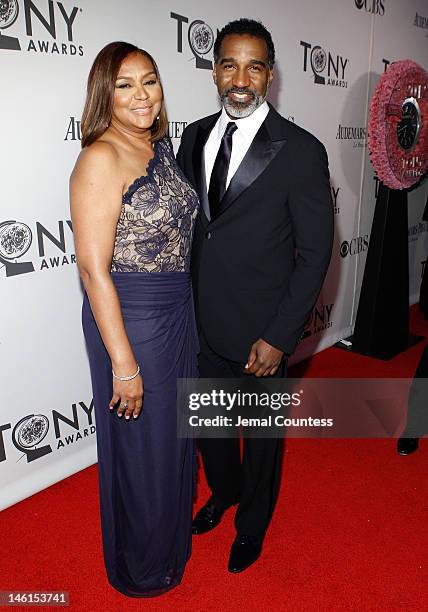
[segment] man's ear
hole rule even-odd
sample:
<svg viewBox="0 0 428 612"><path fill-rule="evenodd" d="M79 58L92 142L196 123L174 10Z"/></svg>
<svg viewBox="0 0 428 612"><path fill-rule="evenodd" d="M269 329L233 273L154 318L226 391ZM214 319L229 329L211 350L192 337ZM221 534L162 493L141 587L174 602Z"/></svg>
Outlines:
<svg viewBox="0 0 428 612"><path fill-rule="evenodd" d="M267 96L271 84L274 76L273 74L273 70L271 69L269 69L268 79L267 82L265 96Z"/></svg>
<svg viewBox="0 0 428 612"><path fill-rule="evenodd" d="M212 75L214 83L217 84L217 77L216 64L214 63Z"/></svg>

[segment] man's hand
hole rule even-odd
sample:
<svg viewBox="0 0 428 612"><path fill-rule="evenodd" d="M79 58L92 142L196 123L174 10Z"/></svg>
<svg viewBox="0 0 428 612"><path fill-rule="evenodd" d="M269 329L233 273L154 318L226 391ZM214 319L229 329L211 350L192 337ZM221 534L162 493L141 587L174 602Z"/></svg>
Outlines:
<svg viewBox="0 0 428 612"><path fill-rule="evenodd" d="M276 373L284 355L284 352L272 346L260 338L259 340L252 345L247 363L244 369L244 373L249 374L253 374L257 377L265 377Z"/></svg>

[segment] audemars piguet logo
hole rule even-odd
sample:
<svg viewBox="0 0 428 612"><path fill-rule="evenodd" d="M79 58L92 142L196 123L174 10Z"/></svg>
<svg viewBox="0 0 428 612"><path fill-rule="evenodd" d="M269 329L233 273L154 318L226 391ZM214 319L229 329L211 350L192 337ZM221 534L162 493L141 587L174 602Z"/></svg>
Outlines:
<svg viewBox="0 0 428 612"><path fill-rule="evenodd" d="M353 148L358 148L367 146L367 128L364 126L346 126L339 123L336 134L336 140L340 140L349 141L353 143Z"/></svg>
<svg viewBox="0 0 428 612"><path fill-rule="evenodd" d="M408 235L409 243L412 242L417 241L420 234L424 233L428 231L428 223L424 221L419 221L419 222L415 224L410 226L408 229Z"/></svg>
<svg viewBox="0 0 428 612"><path fill-rule="evenodd" d="M346 88L348 87L347 74L349 59L341 55L326 50L318 44L314 44L300 40L300 44L303 48L303 72L312 72L315 84Z"/></svg>
<svg viewBox="0 0 428 612"><path fill-rule="evenodd" d="M187 122L183 121L170 121L168 124L168 134L169 138L173 139L181 139L182 134L184 130L187 125Z"/></svg>
<svg viewBox="0 0 428 612"><path fill-rule="evenodd" d="M421 15L416 12L416 14L413 23L414 26L422 29L426 31L426 35L428 36L428 17L426 16Z"/></svg>
<svg viewBox="0 0 428 612"><path fill-rule="evenodd" d="M64 138L64 141L70 142L79 141L81 140L81 121L74 116L70 116L67 121L67 125ZM184 130L187 125L187 121L168 121L168 134L169 138L173 139L180 139Z"/></svg>
<svg viewBox="0 0 428 612"><path fill-rule="evenodd" d="M73 116L70 116L68 120L67 128L64 139L66 141L74 141L81 140L81 121L77 119Z"/></svg>
<svg viewBox="0 0 428 612"><path fill-rule="evenodd" d="M0 0L0 30L10 29L10 35L0 34L0 50L24 51L36 53L77 56L83 56L84 50L82 44L77 44L74 37L75 33L75 26L82 9L77 6L67 10L62 2L55 2L51 0ZM34 36L33 29L41 30L46 34L41 38Z"/></svg>

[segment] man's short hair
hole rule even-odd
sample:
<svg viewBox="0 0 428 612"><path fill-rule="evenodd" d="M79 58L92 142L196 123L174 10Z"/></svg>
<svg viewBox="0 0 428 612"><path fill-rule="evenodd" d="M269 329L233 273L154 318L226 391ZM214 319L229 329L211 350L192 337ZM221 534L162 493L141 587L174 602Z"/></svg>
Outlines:
<svg viewBox="0 0 428 612"><path fill-rule="evenodd" d="M229 22L219 32L214 44L214 60L216 64L218 61L221 44L225 36L237 34L242 35L247 34L262 39L266 42L268 53L268 64L271 69L273 68L275 61L275 50L273 41L270 33L261 22L245 18L241 18L241 19Z"/></svg>

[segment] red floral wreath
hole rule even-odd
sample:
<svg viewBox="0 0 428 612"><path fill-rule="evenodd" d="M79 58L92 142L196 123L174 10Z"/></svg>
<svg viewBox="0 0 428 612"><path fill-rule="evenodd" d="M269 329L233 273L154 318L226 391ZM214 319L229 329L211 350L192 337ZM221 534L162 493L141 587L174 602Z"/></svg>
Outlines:
<svg viewBox="0 0 428 612"><path fill-rule="evenodd" d="M420 176L398 176L394 169L398 167L405 153L399 144L395 136L392 142L388 148L388 138L393 130L396 135L396 129L401 117L401 104L399 111L392 114L388 112L392 96L398 82L410 71L414 72L420 80L428 84L428 75L423 68L410 59L392 63L380 78L375 90L370 107L368 131L368 144L371 160L377 175L388 188L399 189L409 188L420 180ZM421 175L427 172L428 166L428 87L425 87L423 96L417 99L421 114L421 125L417 144L411 153L412 156L421 158L422 162L418 167ZM404 92L400 95L402 103L407 96Z"/></svg>

